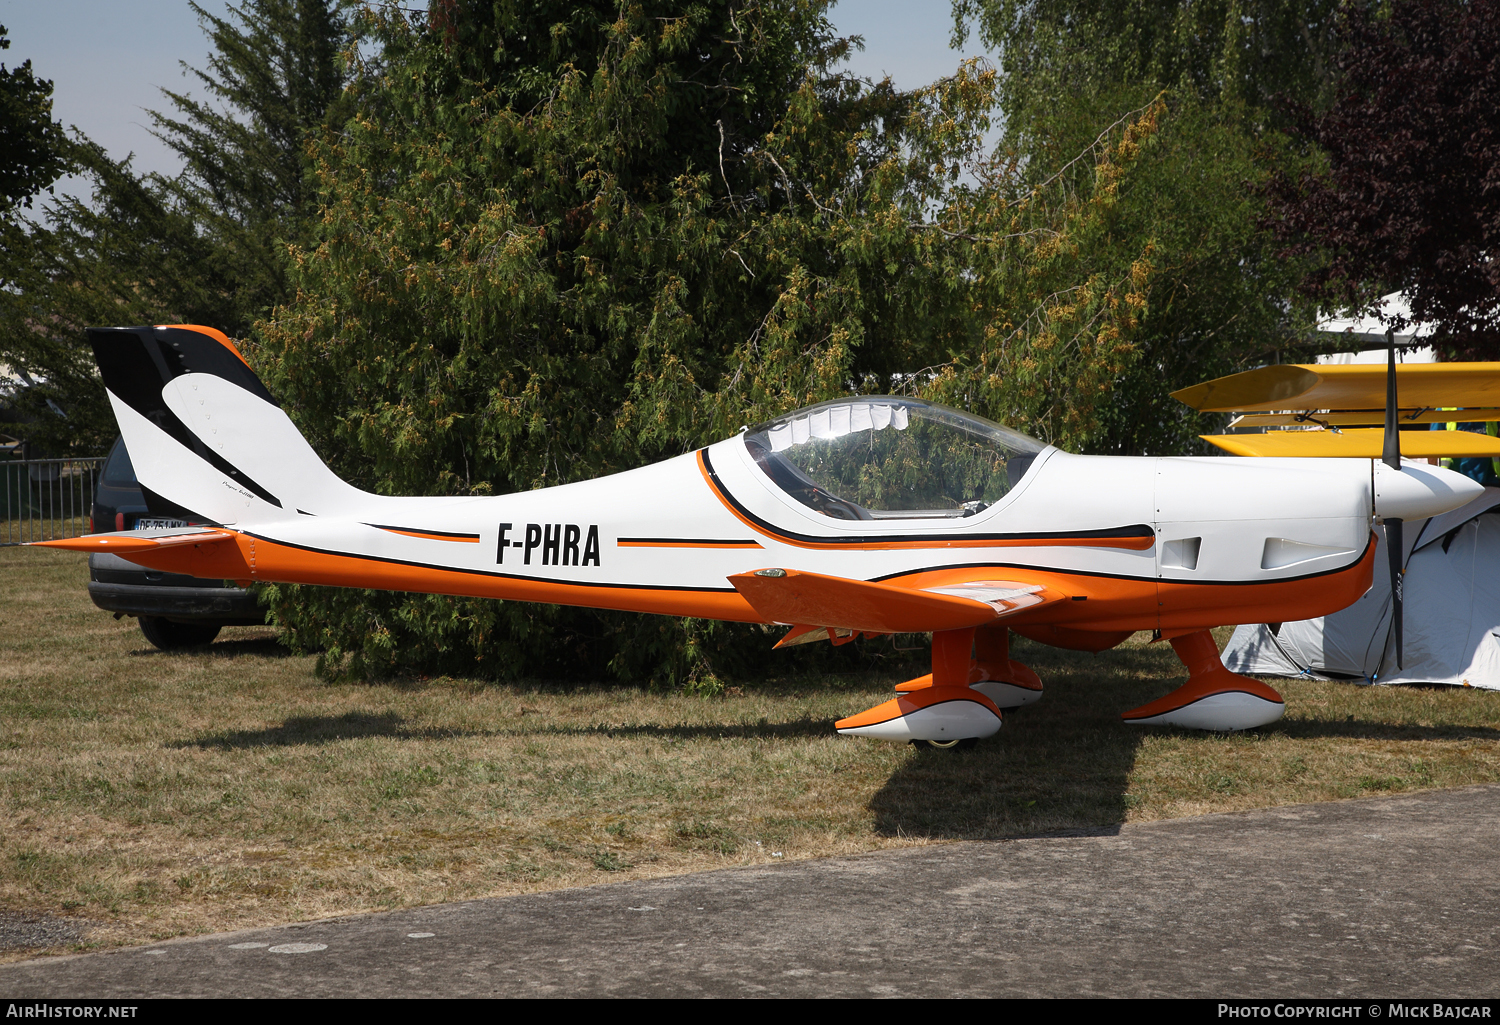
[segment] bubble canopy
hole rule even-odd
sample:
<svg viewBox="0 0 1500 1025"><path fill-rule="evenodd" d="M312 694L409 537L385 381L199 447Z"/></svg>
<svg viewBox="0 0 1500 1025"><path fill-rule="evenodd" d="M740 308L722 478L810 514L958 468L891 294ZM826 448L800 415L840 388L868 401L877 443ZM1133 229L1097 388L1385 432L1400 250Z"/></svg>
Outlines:
<svg viewBox="0 0 1500 1025"><path fill-rule="evenodd" d="M759 468L786 494L822 515L845 520L960 518L974 515L998 501L1020 482L1046 444L977 416L921 400L889 396L863 396L809 406L749 430L741 437Z"/></svg>

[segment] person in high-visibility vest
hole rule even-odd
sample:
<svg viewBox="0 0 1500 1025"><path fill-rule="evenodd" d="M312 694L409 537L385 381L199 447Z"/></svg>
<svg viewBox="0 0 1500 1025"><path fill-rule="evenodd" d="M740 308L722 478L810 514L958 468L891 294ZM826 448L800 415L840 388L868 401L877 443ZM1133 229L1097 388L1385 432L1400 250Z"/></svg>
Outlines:
<svg viewBox="0 0 1500 1025"><path fill-rule="evenodd" d="M1486 486L1500 486L1500 458L1463 457L1441 459L1442 466L1463 474ZM1490 437L1497 437L1497 423L1492 421L1485 423L1472 422L1458 423L1449 422L1443 425L1448 431L1461 430L1485 434ZM1437 429L1438 425L1434 424L1432 429Z"/></svg>

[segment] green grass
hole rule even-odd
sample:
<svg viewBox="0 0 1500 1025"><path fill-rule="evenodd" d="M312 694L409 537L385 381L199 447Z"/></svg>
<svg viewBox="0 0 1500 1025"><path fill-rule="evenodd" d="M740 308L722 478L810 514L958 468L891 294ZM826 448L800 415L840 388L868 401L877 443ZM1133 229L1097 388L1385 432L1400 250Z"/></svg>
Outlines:
<svg viewBox="0 0 1500 1025"><path fill-rule="evenodd" d="M81 556L0 548L0 907L86 918L97 946L371 910L713 868L974 838L1107 828L1129 821L1500 780L1500 694L1466 689L1373 688L1305 681L1276 681L1289 703L1285 719L1261 730L1231 736L1124 726L1117 715L1180 684L1183 672L1168 646L1134 642L1094 657L1016 642L1015 653L1043 676L1047 695L969 753L937 754L833 734L833 720L889 698L892 685L915 670L836 677L797 676L797 650L767 653L784 677L709 699L620 688L513 685L449 678L371 684L327 684L314 678L311 659L288 656L267 628L228 629L212 647L168 655L148 646L131 619L117 621L89 604Z"/></svg>

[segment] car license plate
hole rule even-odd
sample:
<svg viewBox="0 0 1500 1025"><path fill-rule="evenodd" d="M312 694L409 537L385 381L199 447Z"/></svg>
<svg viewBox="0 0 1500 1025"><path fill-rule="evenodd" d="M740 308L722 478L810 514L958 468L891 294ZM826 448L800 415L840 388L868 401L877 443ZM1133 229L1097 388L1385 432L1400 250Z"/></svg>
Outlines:
<svg viewBox="0 0 1500 1025"><path fill-rule="evenodd" d="M142 530L150 530L169 529L185 527L189 525L185 520L170 518L144 518L137 518L135 529Z"/></svg>

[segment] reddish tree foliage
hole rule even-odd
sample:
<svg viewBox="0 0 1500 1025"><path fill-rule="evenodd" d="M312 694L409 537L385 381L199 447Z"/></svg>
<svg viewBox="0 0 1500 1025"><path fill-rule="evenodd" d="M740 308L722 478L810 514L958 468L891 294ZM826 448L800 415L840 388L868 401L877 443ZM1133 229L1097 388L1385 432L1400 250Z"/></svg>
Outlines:
<svg viewBox="0 0 1500 1025"><path fill-rule="evenodd" d="M1302 284L1306 294L1335 305L1350 307L1374 288L1408 290L1414 320L1436 324L1451 358L1500 359L1500 80L1500 0L1399 0L1391 4L1350 4L1338 27L1343 45L1337 61L1338 87L1332 108L1317 116L1305 107L1298 109L1298 132L1328 153L1327 171L1271 181L1270 195L1278 235L1290 244L1287 255L1324 250L1331 260Z"/></svg>

